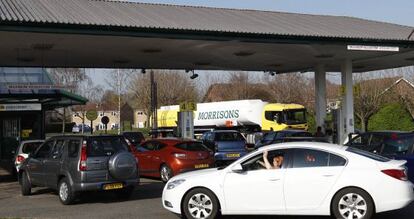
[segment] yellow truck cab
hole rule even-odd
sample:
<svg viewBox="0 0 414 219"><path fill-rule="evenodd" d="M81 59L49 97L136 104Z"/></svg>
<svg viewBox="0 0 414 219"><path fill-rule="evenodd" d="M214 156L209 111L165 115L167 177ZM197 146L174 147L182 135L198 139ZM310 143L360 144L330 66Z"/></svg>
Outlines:
<svg viewBox="0 0 414 219"><path fill-rule="evenodd" d="M287 104L275 103L265 104L262 116L262 131L276 131L288 129L297 129L306 130L308 129L306 115L306 110L304 106L297 104Z"/></svg>

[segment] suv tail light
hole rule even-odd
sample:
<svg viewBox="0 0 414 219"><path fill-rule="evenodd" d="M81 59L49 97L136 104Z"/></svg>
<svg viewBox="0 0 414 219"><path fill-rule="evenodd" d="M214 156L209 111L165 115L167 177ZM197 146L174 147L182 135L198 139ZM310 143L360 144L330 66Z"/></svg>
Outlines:
<svg viewBox="0 0 414 219"><path fill-rule="evenodd" d="M83 141L81 149L80 161L79 166L79 170L82 171L86 171L87 169L87 141Z"/></svg>
<svg viewBox="0 0 414 219"><path fill-rule="evenodd" d="M16 163L19 164L25 160L25 158L23 156L19 155L16 157Z"/></svg>
<svg viewBox="0 0 414 219"><path fill-rule="evenodd" d="M406 170L398 169L386 169L388 170L384 170L380 171L387 175L397 179L400 180L405 181L409 180L407 178Z"/></svg>

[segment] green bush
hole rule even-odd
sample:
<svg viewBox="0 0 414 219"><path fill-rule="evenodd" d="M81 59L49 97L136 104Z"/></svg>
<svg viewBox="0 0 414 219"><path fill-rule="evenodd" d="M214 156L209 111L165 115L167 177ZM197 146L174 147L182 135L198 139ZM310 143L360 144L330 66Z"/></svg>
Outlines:
<svg viewBox="0 0 414 219"><path fill-rule="evenodd" d="M370 118L368 124L368 131L383 130L393 130L410 131L414 130L414 123L410 113L409 113L405 107L398 103L394 103L386 105Z"/></svg>
<svg viewBox="0 0 414 219"><path fill-rule="evenodd" d="M307 115L307 121L308 127L308 131L313 134L314 133L316 132L316 121L315 114L312 112L308 112Z"/></svg>

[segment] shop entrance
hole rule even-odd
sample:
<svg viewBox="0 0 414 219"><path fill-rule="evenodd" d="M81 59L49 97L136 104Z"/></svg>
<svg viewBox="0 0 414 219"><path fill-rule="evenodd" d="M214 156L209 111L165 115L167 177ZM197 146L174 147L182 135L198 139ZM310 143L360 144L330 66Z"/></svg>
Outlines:
<svg viewBox="0 0 414 219"><path fill-rule="evenodd" d="M12 152L17 146L20 140L20 118L3 118L5 119L0 119L1 123L2 131L1 129L2 135L2 137L0 141L0 158L3 159L8 159L12 157Z"/></svg>

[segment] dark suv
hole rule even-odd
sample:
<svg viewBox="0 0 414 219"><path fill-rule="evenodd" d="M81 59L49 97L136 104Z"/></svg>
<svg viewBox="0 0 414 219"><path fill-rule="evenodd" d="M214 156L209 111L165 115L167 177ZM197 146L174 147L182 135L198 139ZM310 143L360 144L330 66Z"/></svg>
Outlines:
<svg viewBox="0 0 414 219"><path fill-rule="evenodd" d="M19 172L19 181L21 185L22 194L26 196L31 194L31 188L35 186L46 187L58 190L59 199L64 204L71 204L79 193L85 191L116 190L117 194L122 198L128 198L133 192L139 181L138 167L137 159L129 152L130 148L122 136L57 136L49 139L44 143L24 161Z"/></svg>

